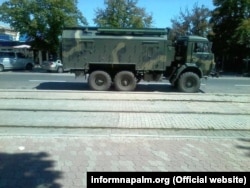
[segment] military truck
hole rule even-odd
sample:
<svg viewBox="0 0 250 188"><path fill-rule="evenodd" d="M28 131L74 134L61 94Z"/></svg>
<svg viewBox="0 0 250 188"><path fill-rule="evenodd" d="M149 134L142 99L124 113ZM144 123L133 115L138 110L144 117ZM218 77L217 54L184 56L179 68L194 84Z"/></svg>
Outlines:
<svg viewBox="0 0 250 188"><path fill-rule="evenodd" d="M211 45L207 38L196 36L186 36L180 37L173 43L168 37L170 33L169 29L161 28L127 29L116 29L92 27L76 27L72 28L64 28L62 35L62 58L64 69L69 70L77 76L87 76L90 89L102 91L108 90L114 84L115 89L119 91L131 91L135 89L138 82L142 80L147 81L158 81L162 78L168 79L171 84L176 87L182 92L187 92L191 93L199 91L201 79L208 76L214 67L214 56L211 50Z"/></svg>

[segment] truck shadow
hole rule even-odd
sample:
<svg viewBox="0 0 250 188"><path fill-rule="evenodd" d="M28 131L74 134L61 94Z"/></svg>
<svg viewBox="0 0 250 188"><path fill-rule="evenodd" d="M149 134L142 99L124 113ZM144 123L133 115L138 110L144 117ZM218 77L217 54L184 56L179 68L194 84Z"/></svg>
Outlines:
<svg viewBox="0 0 250 188"><path fill-rule="evenodd" d="M43 82L36 86L35 89L42 90L69 90L92 91L92 90L87 83L77 82ZM145 83L138 83L137 88L136 86L135 92L178 92L178 90L170 85L166 83L167 84L149 83L151 84ZM110 89L109 91L116 91L113 85Z"/></svg>
<svg viewBox="0 0 250 188"><path fill-rule="evenodd" d="M0 153L0 188L7 188L5 187L13 188L11 187L25 188L30 187L28 188L44 187L59 188L63 186L57 183L56 184L56 180L62 177L62 172L53 170L54 161L48 159L49 155L46 153L43 152L39 153L18 153L14 154L4 153Z"/></svg>

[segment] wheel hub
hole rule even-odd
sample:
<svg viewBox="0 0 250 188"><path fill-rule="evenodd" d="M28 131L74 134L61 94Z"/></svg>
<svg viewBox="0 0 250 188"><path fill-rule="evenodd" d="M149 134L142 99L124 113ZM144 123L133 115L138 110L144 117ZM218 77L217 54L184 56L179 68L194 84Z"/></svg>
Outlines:
<svg viewBox="0 0 250 188"><path fill-rule="evenodd" d="M123 79L122 82L123 87L124 86L128 86L130 82L129 81L128 79Z"/></svg>
<svg viewBox="0 0 250 188"><path fill-rule="evenodd" d="M188 81L187 79L186 86L190 88L193 87L194 83L194 81L190 79Z"/></svg>
<svg viewBox="0 0 250 188"><path fill-rule="evenodd" d="M101 86L105 83L105 80L101 78L97 78L95 81L96 85Z"/></svg>

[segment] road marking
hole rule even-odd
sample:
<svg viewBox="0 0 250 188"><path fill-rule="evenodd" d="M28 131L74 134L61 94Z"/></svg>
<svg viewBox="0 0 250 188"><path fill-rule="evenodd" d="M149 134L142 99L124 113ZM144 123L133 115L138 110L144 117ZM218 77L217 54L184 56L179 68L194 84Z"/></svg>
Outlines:
<svg viewBox="0 0 250 188"><path fill-rule="evenodd" d="M62 82L60 83L65 82L67 81L54 80L28 80L31 82Z"/></svg>
<svg viewBox="0 0 250 188"><path fill-rule="evenodd" d="M250 87L250 85L243 85L237 84L239 85L235 85L235 87Z"/></svg>

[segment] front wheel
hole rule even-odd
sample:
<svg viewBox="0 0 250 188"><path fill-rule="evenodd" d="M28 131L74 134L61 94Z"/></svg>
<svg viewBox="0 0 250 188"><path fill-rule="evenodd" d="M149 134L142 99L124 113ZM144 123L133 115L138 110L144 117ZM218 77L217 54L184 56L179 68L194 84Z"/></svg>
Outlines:
<svg viewBox="0 0 250 188"><path fill-rule="evenodd" d="M111 77L110 76L107 72L103 71L95 71L91 73L88 79L88 83L91 88L91 89L101 91L105 91L109 89L112 83Z"/></svg>
<svg viewBox="0 0 250 188"><path fill-rule="evenodd" d="M30 63L28 63L25 68L27 68L25 69L31 71L33 69L33 65Z"/></svg>
<svg viewBox="0 0 250 188"><path fill-rule="evenodd" d="M200 79L198 75L192 72L186 72L184 73L180 76L180 77L178 81L178 89L182 92L193 93L198 92L198 91L200 87Z"/></svg>
<svg viewBox="0 0 250 188"><path fill-rule="evenodd" d="M136 87L137 81L134 74L132 72L128 71L122 71L118 73L117 73L114 79L114 83L116 90L121 91L133 91Z"/></svg>

